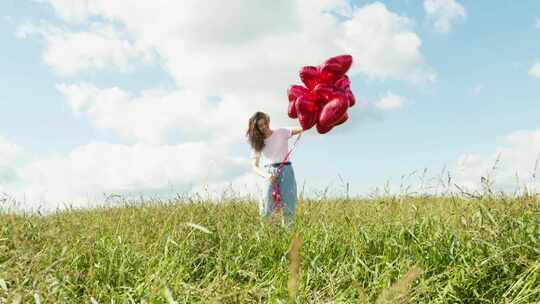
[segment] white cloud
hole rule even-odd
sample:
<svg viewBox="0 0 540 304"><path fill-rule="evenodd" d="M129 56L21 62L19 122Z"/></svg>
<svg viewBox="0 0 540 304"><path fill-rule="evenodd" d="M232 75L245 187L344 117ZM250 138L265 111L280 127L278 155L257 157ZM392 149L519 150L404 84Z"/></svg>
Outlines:
<svg viewBox="0 0 540 304"><path fill-rule="evenodd" d="M382 110L390 110L397 109L402 107L405 100L404 98L398 95L393 94L392 92L388 91L386 95L383 97L375 104L377 108L378 108Z"/></svg>
<svg viewBox="0 0 540 304"><path fill-rule="evenodd" d="M56 86L58 91L63 94L74 113L79 114L88 107L88 105L94 98L100 94L100 90L94 86L90 84L86 83L82 83L78 85L74 85L60 84Z"/></svg>
<svg viewBox="0 0 540 304"><path fill-rule="evenodd" d="M446 33L450 31L453 24L459 20L464 20L466 16L466 11L464 7L455 0L424 0L424 9L426 13L429 20L431 20L436 31L443 33Z"/></svg>
<svg viewBox="0 0 540 304"><path fill-rule="evenodd" d="M175 195L174 191L183 192L201 184L232 179L244 173L248 165L246 159L228 156L229 146L218 141L209 143L197 142L159 146L143 144L128 145L101 143L97 142L78 147L65 156L37 160L18 168L17 173L22 184L9 186L4 189L18 200L24 202L24 209L34 209L40 207L45 211L63 207L65 203L78 207L103 201L103 194L121 194L170 190L169 195Z"/></svg>
<svg viewBox="0 0 540 304"><path fill-rule="evenodd" d="M536 62L529 70L529 75L535 77L539 77L540 79L540 62Z"/></svg>
<svg viewBox="0 0 540 304"><path fill-rule="evenodd" d="M435 73L426 65L420 52L421 40L412 30L413 24L412 20L387 10L384 4L378 2L355 9L352 19L343 24L344 37L340 39L340 45L356 59L352 71L362 72L373 78L385 79L389 78L394 79L407 80L415 82L427 82L434 81L436 77Z"/></svg>
<svg viewBox="0 0 540 304"><path fill-rule="evenodd" d="M496 147L494 152L490 154L466 153L460 156L453 169L455 183L469 189L479 189L481 184L481 177L488 178L493 181L495 190L513 191L526 185L540 191L540 180L536 176L536 180L532 179L533 173L538 175L540 168L535 171L535 165L540 153L540 129L536 130L523 130L514 132L506 136L502 145Z"/></svg>
<svg viewBox="0 0 540 304"><path fill-rule="evenodd" d="M536 20L536 25L535 23L536 28L540 29L540 18Z"/></svg>
<svg viewBox="0 0 540 304"><path fill-rule="evenodd" d="M57 85L57 89L65 96L68 103L76 114L83 113L97 129L111 130L125 138L148 143L158 144L170 141L172 135L176 135L185 141L203 138L209 139L218 138L231 142L236 141L243 137L245 122L252 113L250 108L258 104L262 107L268 100L259 101L256 96L248 100L233 96L225 96L218 101L211 101L203 95L192 91L184 90L167 91L159 90L149 90L142 92L140 96L134 97L124 90L115 87L104 89L100 89L90 84L83 83L79 84L63 84ZM284 123L283 119L276 119L277 122Z"/></svg>
<svg viewBox="0 0 540 304"><path fill-rule="evenodd" d="M420 51L421 40L412 30L412 21L387 10L383 3L376 3L353 9L346 0L296 1L277 1L264 5L249 0L239 0L224 2L213 2L201 9L199 1L161 1L133 6L125 1L81 1L77 5L63 1L50 0L54 8L69 21L73 20L72 16L98 16L111 22L122 24L139 47L145 51L154 50L160 55L164 67L176 80L179 85L217 95L229 92L283 92L292 82L299 82L297 72L300 66L320 64L327 57L345 52L352 54L356 60L352 73L364 73L371 77L383 79L391 78L418 81L432 81L436 76L424 63ZM345 16L346 22L342 22L334 14ZM86 11L82 13L78 10L85 7ZM130 11L124 8L129 5Z"/></svg>
<svg viewBox="0 0 540 304"><path fill-rule="evenodd" d="M152 58L151 52L142 48L129 40L125 34L120 32L113 25L99 24L92 24L89 31L84 31L74 32L56 27L50 26L39 26L29 24L18 27L17 34L19 38L27 38L29 35L36 34L42 35L46 42L46 48L43 55L44 62L52 67L54 71L63 76L72 76L82 71L90 69L97 69L116 68L122 71L129 71L133 66L133 59L142 59L146 62L150 62Z"/></svg>

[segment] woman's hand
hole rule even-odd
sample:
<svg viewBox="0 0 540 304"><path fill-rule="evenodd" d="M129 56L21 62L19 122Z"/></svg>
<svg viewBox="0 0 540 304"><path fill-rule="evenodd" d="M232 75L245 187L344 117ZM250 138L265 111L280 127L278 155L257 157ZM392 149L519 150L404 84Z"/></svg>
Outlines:
<svg viewBox="0 0 540 304"><path fill-rule="evenodd" d="M277 181L276 176L272 175L270 175L269 179L271 184L274 185L276 182Z"/></svg>
<svg viewBox="0 0 540 304"><path fill-rule="evenodd" d="M291 136L293 136L298 134L304 131L303 130L302 128L295 128L291 130Z"/></svg>

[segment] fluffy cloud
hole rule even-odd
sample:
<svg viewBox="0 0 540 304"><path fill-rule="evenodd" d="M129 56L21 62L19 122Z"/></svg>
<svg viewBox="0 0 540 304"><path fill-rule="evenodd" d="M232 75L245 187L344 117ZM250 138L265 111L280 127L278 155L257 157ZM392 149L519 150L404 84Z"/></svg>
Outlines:
<svg viewBox="0 0 540 304"><path fill-rule="evenodd" d="M460 156L453 169L455 182L459 185L471 189L478 189L481 185L481 178L483 177L494 182L493 186L495 190L513 191L524 186L538 190L540 185L540 180L532 178L537 175L540 168L534 168L538 165L538 158L540 154L540 129L535 130L523 130L514 132L506 136L502 145L496 147L494 152L488 155L473 153L467 153Z"/></svg>
<svg viewBox="0 0 540 304"><path fill-rule="evenodd" d="M352 18L344 22L343 26L344 37L339 40L339 44L348 52L352 54L355 60L352 72L361 72L372 78L409 80L415 82L427 82L434 81L436 77L435 73L425 64L420 52L421 40L412 30L413 24L412 20L391 12L382 3L376 3L355 9Z"/></svg>
<svg viewBox="0 0 540 304"><path fill-rule="evenodd" d="M529 70L529 75L535 77L539 77L540 79L540 62L536 62Z"/></svg>
<svg viewBox="0 0 540 304"><path fill-rule="evenodd" d="M46 42L46 48L43 55L43 60L59 74L63 76L72 76L84 70L91 69L95 69L116 68L123 71L129 71L132 67L132 60L141 58L144 62L150 62L152 59L152 54L148 49L144 50L129 40L126 35L118 31L114 26L105 24L92 24L89 31L84 31L74 32L51 26L39 26L28 24L18 28L17 35L21 38L25 38L30 35L37 34L42 36Z"/></svg>
<svg viewBox="0 0 540 304"><path fill-rule="evenodd" d="M212 143L194 142L172 145L163 145L159 146L143 144L127 145L103 143L96 142L78 147L67 155L35 161L17 168L17 174L22 183L5 187L8 192L16 193L15 198L24 202L25 209L34 209L51 210L62 207L64 204L78 207L103 201L104 195L113 194L125 195L131 192L136 194L168 191L173 196L176 191L181 192L188 191L192 186L208 183L214 183L221 180L231 180L244 173L248 165L247 160L228 156L227 146L222 145L218 140Z"/></svg>
<svg viewBox="0 0 540 304"><path fill-rule="evenodd" d="M415 81L432 81L436 75L424 64L420 49L421 41L412 29L413 22L409 19L391 12L384 5L378 2L353 9L345 0L297 1L276 1L262 5L256 2L245 0L206 3L203 10L199 1L161 1L133 6L127 1L67 1L49 0L53 7L67 21L81 21L96 16L115 24L121 24L133 39L136 50L147 52L155 51L161 57L163 66L176 80L179 85L217 95L229 92L249 92L274 92L272 96L282 96L281 92L292 82L298 82L297 71L301 65L316 64L329 56L344 52L352 54L355 59L353 73L364 73L370 77L385 79L403 79ZM109 53L89 50L92 58L107 57ZM92 28L88 35L96 35Z"/></svg>
<svg viewBox="0 0 540 304"><path fill-rule="evenodd" d="M76 114L84 114L97 129L111 130L125 138L140 142L156 144L170 142L171 138L179 138L183 141L197 140L201 138L208 140L215 138L230 142L237 141L242 138L247 119L251 113L253 106L258 105L262 108L270 100L262 100L256 96L249 100L227 95L217 100L212 100L194 91L184 90L165 91L161 90L150 90L142 92L140 96L132 96L127 92L117 87L102 89L86 83L79 84L60 84L56 87L66 98L66 100ZM285 123L281 120L276 118L276 122Z"/></svg>
<svg viewBox="0 0 540 304"><path fill-rule="evenodd" d="M388 110L397 109L402 107L405 100L404 98L398 95L393 94L392 92L388 91L386 95L379 100L375 105L378 108L382 110Z"/></svg>
<svg viewBox="0 0 540 304"><path fill-rule="evenodd" d="M436 31L440 32L445 33L449 32L453 24L459 20L463 20L466 16L466 12L464 7L460 4L454 0L424 0L424 9L426 13L429 20L431 20Z"/></svg>

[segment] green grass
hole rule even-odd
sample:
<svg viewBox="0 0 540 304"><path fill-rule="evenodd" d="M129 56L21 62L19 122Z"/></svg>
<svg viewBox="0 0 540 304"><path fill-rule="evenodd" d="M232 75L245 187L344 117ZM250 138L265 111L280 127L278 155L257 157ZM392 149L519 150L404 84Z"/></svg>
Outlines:
<svg viewBox="0 0 540 304"><path fill-rule="evenodd" d="M368 200L306 200L299 202L295 226L286 228L262 222L258 216L255 203L231 200L216 204L201 202L180 202L176 204L150 203L146 205L62 212L46 216L0 214L0 302L85 303L286 303L291 301L301 303L464 303L540 303L540 205L537 197L468 199L455 197L382 197ZM296 232L298 241L290 243Z"/></svg>

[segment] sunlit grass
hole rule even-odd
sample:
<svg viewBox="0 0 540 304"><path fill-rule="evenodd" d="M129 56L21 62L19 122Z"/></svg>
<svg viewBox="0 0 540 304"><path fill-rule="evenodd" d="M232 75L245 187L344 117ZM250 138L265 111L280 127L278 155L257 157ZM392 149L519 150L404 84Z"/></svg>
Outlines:
<svg viewBox="0 0 540 304"><path fill-rule="evenodd" d="M145 205L63 212L45 216L0 214L0 303L18 301L29 303L284 303L288 302L309 303L540 303L540 205L537 197L485 197L481 199L458 197L374 197L370 200L350 199L303 200L299 204L295 224L287 228L260 221L254 202L230 200L217 204L196 201L171 204L151 202Z"/></svg>

